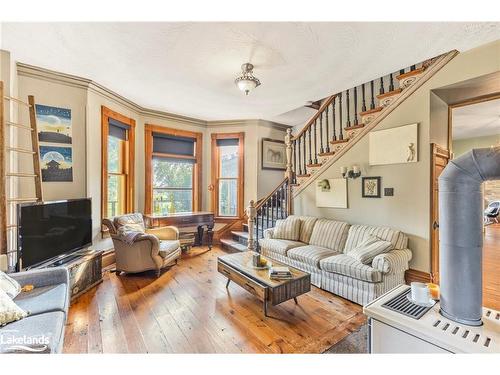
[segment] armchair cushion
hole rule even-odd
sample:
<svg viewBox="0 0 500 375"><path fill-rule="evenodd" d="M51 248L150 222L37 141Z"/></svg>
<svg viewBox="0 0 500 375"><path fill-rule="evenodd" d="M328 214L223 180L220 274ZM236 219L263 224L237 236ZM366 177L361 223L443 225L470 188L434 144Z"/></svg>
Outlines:
<svg viewBox="0 0 500 375"><path fill-rule="evenodd" d="M180 242L177 240L169 240L167 241L161 241L159 247L159 255L163 258L165 258L180 248Z"/></svg>
<svg viewBox="0 0 500 375"><path fill-rule="evenodd" d="M0 289L2 290L8 295L12 298L15 298L21 291L21 285L14 279L9 276L5 273L1 271L0 272Z"/></svg>
<svg viewBox="0 0 500 375"><path fill-rule="evenodd" d="M67 286L63 284L59 284L57 285L47 286L36 288L29 292L22 292L13 300L19 307L33 315L57 311L66 312L69 303Z"/></svg>
<svg viewBox="0 0 500 375"><path fill-rule="evenodd" d="M121 227L126 225L130 230L134 229L136 231L140 232L144 232L145 228L143 219L142 214L138 213L132 213L134 214L129 214L118 216L114 218L114 225L118 231Z"/></svg>
<svg viewBox="0 0 500 375"><path fill-rule="evenodd" d="M373 259L372 266L374 268L385 274L394 274L399 272L403 272L409 269L409 263L412 258L412 252L408 249L404 249L400 250L398 249L396 250L392 250L387 253L382 254L378 255Z"/></svg>
<svg viewBox="0 0 500 375"><path fill-rule="evenodd" d="M300 233L300 229L301 223L299 218L294 216L290 216L283 220L277 220L274 228L273 237L277 239L296 241L299 239Z"/></svg>

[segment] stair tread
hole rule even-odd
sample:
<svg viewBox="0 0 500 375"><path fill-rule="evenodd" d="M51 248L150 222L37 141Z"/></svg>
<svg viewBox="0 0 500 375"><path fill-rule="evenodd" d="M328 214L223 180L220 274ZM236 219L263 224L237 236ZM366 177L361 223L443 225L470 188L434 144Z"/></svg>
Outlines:
<svg viewBox="0 0 500 375"><path fill-rule="evenodd" d="M330 141L331 144L344 143L349 141L346 137L345 139L341 139L333 141Z"/></svg>
<svg viewBox="0 0 500 375"><path fill-rule="evenodd" d="M397 76L396 75L396 79L401 80L405 78L423 73L425 70L424 66L419 68L415 69L415 70L404 73Z"/></svg>
<svg viewBox="0 0 500 375"><path fill-rule="evenodd" d="M391 96L400 94L403 90L402 88L399 88L385 93L383 94L376 95L377 99L381 99L386 97L390 97Z"/></svg>
<svg viewBox="0 0 500 375"><path fill-rule="evenodd" d="M376 107L376 108L365 111L359 113L360 116L362 116L374 113L379 112L384 108L380 106L381 107Z"/></svg>
<svg viewBox="0 0 500 375"><path fill-rule="evenodd" d="M333 156L335 153L335 151L332 151L328 152L318 153L318 156Z"/></svg>
<svg viewBox="0 0 500 375"><path fill-rule="evenodd" d="M362 128L366 125L364 124L357 124L359 125L355 125L348 127L343 128L346 130L353 130Z"/></svg>
<svg viewBox="0 0 500 375"><path fill-rule="evenodd" d="M323 164L321 163L314 163L312 164L307 164L306 166L310 168L319 167Z"/></svg>
<svg viewBox="0 0 500 375"><path fill-rule="evenodd" d="M235 240L222 238L220 241L223 244L233 248L240 251L246 251L247 249L248 248L244 245L236 241Z"/></svg>
<svg viewBox="0 0 500 375"><path fill-rule="evenodd" d="M230 232L234 235L248 239L248 232L240 231L232 231Z"/></svg>
<svg viewBox="0 0 500 375"><path fill-rule="evenodd" d="M312 175L308 174L303 174L301 175L297 175L297 177L309 177Z"/></svg>

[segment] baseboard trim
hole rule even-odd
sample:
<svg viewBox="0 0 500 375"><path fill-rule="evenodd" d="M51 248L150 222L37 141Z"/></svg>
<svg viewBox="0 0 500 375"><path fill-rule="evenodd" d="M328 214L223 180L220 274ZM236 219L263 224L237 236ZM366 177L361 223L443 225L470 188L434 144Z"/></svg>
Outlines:
<svg viewBox="0 0 500 375"><path fill-rule="evenodd" d="M411 284L409 283L414 282L431 283L431 277L430 273L417 270L413 269L410 269L405 272L405 279L407 284Z"/></svg>

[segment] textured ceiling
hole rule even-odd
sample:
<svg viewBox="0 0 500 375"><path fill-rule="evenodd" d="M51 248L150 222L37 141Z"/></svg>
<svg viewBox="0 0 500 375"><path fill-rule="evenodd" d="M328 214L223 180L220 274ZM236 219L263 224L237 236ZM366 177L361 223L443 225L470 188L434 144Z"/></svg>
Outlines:
<svg viewBox="0 0 500 375"><path fill-rule="evenodd" d="M315 100L453 49L463 51L500 38L500 23L2 23L1 48L12 52L14 60L91 79L132 100L145 107L208 120L252 119L259 118L295 125L308 118L309 110L297 110L308 101ZM263 84L246 97L234 85L234 79L245 61L255 64L254 73Z"/></svg>
<svg viewBox="0 0 500 375"><path fill-rule="evenodd" d="M495 135L500 135L500 99L498 99L457 108L453 110L452 124L453 128L452 129L453 139L462 139Z"/></svg>

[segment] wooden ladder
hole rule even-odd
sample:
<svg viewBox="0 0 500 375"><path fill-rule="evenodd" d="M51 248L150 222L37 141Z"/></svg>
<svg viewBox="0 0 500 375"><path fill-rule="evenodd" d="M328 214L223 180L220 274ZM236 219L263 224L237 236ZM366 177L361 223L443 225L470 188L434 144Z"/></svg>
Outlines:
<svg viewBox="0 0 500 375"><path fill-rule="evenodd" d="M13 260L17 251L15 244L14 237L9 235L9 231L17 230L17 223L8 223L8 218L12 212L11 208L15 205L25 202L43 202L41 180L41 175L38 138L34 96L30 95L27 102L21 100L4 94L4 83L0 81L0 97L2 101L0 108L0 176L2 179L0 186L0 254L7 254L10 267L14 264ZM34 180L35 193L35 197L7 197L7 182L9 178L29 178ZM6 165L9 153L26 154L32 155L33 161L33 172L11 172L7 170ZM29 131L31 136L31 149L24 149L7 145L6 132L6 126L18 129ZM4 106L6 102L10 102L20 106L24 106L28 108L29 112L29 125L12 122L5 119Z"/></svg>

